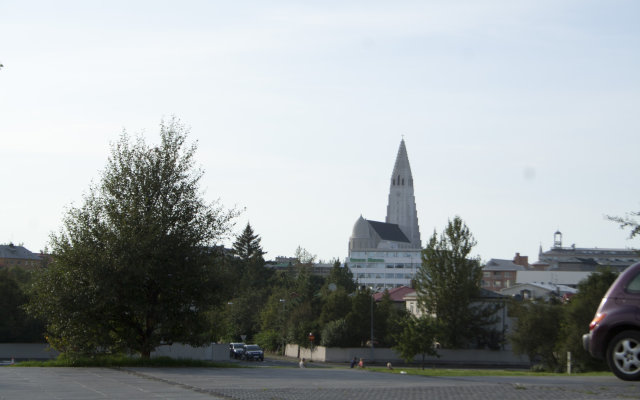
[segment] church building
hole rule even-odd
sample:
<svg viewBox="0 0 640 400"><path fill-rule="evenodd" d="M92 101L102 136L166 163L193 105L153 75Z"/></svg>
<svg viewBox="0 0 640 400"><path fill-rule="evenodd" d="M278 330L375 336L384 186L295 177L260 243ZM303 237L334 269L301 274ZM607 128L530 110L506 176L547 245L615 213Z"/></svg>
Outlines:
<svg viewBox="0 0 640 400"><path fill-rule="evenodd" d="M370 287L377 291L409 285L421 263L421 252L422 248L414 192L414 184L405 143L403 138L400 144L390 182L390 188L385 222L369 220L361 216L356 220L349 242L348 255L346 262L358 284Z"/></svg>

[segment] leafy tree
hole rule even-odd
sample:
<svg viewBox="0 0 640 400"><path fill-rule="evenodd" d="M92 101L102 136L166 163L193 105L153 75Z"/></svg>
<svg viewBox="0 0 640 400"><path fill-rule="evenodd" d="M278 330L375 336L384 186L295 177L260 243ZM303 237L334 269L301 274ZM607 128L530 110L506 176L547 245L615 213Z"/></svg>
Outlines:
<svg viewBox="0 0 640 400"><path fill-rule="evenodd" d="M513 303L512 311L517 318L517 321L510 336L511 343L516 354L526 354L532 362L539 362L551 371L557 371L560 366L560 361L556 352L556 344L559 338L560 332L560 323L563 314L562 305L557 302L546 303L538 301L528 301L523 303Z"/></svg>
<svg viewBox="0 0 640 400"><path fill-rule="evenodd" d="M447 226L439 238L435 232L429 240L426 247L422 252L422 264L416 274L416 287L419 306L429 314L435 315L439 329L438 339L445 347L454 348L465 347L479 332L480 327L491 323L492 309L481 304L474 304L474 300L478 298L479 288L482 272L478 258L470 258L470 253L476 242L471 233L460 217L456 216Z"/></svg>
<svg viewBox="0 0 640 400"><path fill-rule="evenodd" d="M344 347L349 347L366 346L371 337L371 320L372 298L372 293L370 289L363 287L362 290L357 291L355 295L352 298L352 308L346 317L346 323L351 333L350 342Z"/></svg>
<svg viewBox="0 0 640 400"><path fill-rule="evenodd" d="M261 239L259 235L255 234L250 224L248 222L245 228L241 235L239 235L233 245L233 251L235 255L245 262L254 259L259 259L263 261L262 257L265 253L260 245Z"/></svg>
<svg viewBox="0 0 640 400"><path fill-rule="evenodd" d="M323 326L320 345L328 347L348 347L350 342L351 333L348 324L344 318L331 321L324 325Z"/></svg>
<svg viewBox="0 0 640 400"><path fill-rule="evenodd" d="M328 291L324 297L319 318L319 322L321 326L333 321L340 319L344 319L351 310L352 305L351 298L344 288L340 287L333 291Z"/></svg>
<svg viewBox="0 0 640 400"><path fill-rule="evenodd" d="M626 228L630 228L631 230L629 238L633 238L640 235L640 223L634 218L640 216L640 212L630 212L623 217L607 216L608 219L619 224L622 229Z"/></svg>
<svg viewBox="0 0 640 400"><path fill-rule="evenodd" d="M391 299L388 291L386 289L381 299L375 303L374 312L374 330L375 336L380 346L389 347L393 347L396 343L396 338L402 331L405 320L409 318L409 314L405 308L399 308Z"/></svg>
<svg viewBox="0 0 640 400"><path fill-rule="evenodd" d="M19 268L0 268L0 342L44 342L44 326L41 321L31 318L24 312L23 307L27 301L27 297L22 287L29 281L30 276L30 272Z"/></svg>
<svg viewBox="0 0 640 400"><path fill-rule="evenodd" d="M297 258L300 264L310 264L314 263L317 258L317 256L312 254L307 250L303 248L300 246L298 246L294 254L294 257Z"/></svg>
<svg viewBox="0 0 640 400"><path fill-rule="evenodd" d="M357 289L357 285L354 280L353 274L347 266L342 267L337 259L329 273L327 281L329 284L333 283L338 287L344 288L347 293L353 293Z"/></svg>
<svg viewBox="0 0 640 400"><path fill-rule="evenodd" d="M437 329L435 324L435 320L431 317L426 315L419 318L412 315L400 324L401 330L395 337L397 344L393 347L406 362L411 362L417 354L422 355L421 366L424 370L425 358L427 355L434 356L439 356L434 345L436 341Z"/></svg>
<svg viewBox="0 0 640 400"><path fill-rule="evenodd" d="M216 278L210 265L211 257L207 247L228 234L236 211L225 211L217 202L209 204L202 199L199 184L203 172L194 165L195 145L186 145L187 130L174 118L160 126L160 145L149 147L140 136L133 144L125 132L113 146L99 185L91 185L82 206L69 209L59 233L50 237L55 262L37 279L31 292L29 311L47 320L48 339L53 348L70 353L91 353L124 349L140 353L145 359L160 344L176 341L197 345L205 341L206 321L205 314L212 304L223 301L217 296L221 284Z"/></svg>
<svg viewBox="0 0 640 400"><path fill-rule="evenodd" d="M564 311L559 338L558 348L561 355L569 351L572 355L572 362L575 370L601 370L607 368L605 361L592 358L584 349L582 343L582 334L587 333L589 324L592 320L602 298L608 289L618 276L608 268L590 275L578 284L578 291L564 307Z"/></svg>

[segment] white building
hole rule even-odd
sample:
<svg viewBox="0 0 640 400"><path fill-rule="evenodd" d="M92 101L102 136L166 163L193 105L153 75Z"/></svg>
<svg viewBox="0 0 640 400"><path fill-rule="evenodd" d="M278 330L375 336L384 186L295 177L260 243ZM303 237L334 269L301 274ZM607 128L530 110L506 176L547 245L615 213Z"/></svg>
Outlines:
<svg viewBox="0 0 640 400"><path fill-rule="evenodd" d="M349 255L345 261L359 284L371 287L378 291L409 285L421 263L421 241L414 192L414 184L404 140L401 140L390 182L390 188L385 222L368 220L360 216L354 226L349 242Z"/></svg>

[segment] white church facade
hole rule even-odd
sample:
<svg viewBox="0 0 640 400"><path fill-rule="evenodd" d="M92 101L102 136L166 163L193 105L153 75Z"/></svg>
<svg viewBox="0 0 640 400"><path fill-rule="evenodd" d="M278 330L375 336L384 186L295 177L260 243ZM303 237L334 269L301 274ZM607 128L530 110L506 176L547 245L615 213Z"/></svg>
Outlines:
<svg viewBox="0 0 640 400"><path fill-rule="evenodd" d="M377 291L404 286L409 286L421 264L421 252L422 248L414 192L414 184L405 143L403 138L400 144L390 182L390 188L385 222L373 221L360 216L354 225L352 234L349 240L349 255L345 261L353 274L358 284L370 287Z"/></svg>

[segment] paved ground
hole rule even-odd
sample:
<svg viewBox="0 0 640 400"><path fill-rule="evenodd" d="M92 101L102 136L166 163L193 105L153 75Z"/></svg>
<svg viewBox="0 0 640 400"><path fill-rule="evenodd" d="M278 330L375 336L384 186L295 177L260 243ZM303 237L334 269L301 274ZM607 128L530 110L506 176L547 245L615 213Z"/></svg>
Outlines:
<svg viewBox="0 0 640 400"><path fill-rule="evenodd" d="M621 381L612 376L600 377L493 377L443 378L377 373L353 369L308 368L304 369L263 367L238 369L172 368L131 368L121 369L89 368L26 368L0 367L0 399L129 399L153 400L160 399L294 399L315 400L334 399L365 400L386 399L541 399L640 399L640 382L632 383Z"/></svg>

